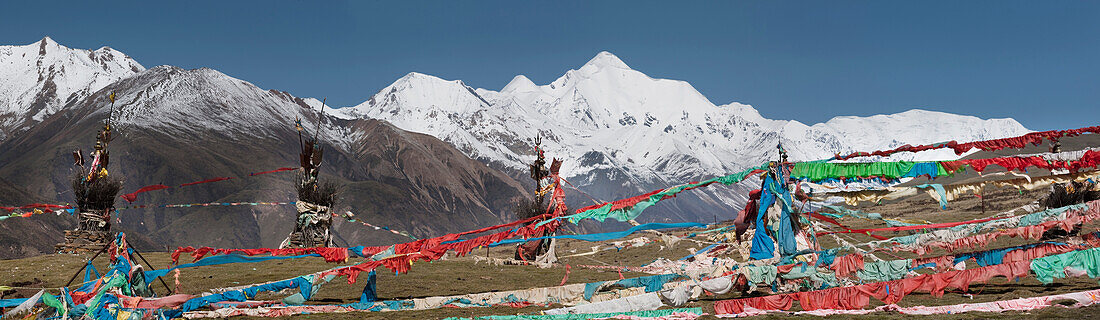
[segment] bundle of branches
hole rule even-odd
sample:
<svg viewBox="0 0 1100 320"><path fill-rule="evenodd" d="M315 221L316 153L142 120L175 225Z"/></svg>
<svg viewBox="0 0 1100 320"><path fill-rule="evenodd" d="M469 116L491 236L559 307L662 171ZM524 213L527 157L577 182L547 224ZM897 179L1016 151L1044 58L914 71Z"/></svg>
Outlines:
<svg viewBox="0 0 1100 320"><path fill-rule="evenodd" d="M519 220L527 219L547 213L547 208L550 204L542 197L537 197L534 199L521 199L515 208L515 212ZM546 253L549 249L551 241L544 239L539 241L523 243L518 247L514 255L514 259L519 260L525 259L528 260L534 260L540 255ZM534 221L529 224L539 223Z"/></svg>
<svg viewBox="0 0 1100 320"><path fill-rule="evenodd" d="M113 208L115 199L122 187L123 181L120 179L108 176L97 178L90 183L82 181L82 174L77 173L72 179L72 185L76 200L77 206L82 210L107 210Z"/></svg>
<svg viewBox="0 0 1100 320"><path fill-rule="evenodd" d="M540 198L534 199L521 199L514 210L519 221L520 220L526 219L546 213L547 204L545 203L544 198Z"/></svg>
<svg viewBox="0 0 1100 320"><path fill-rule="evenodd" d="M299 201L303 201L323 206L330 207L334 205L336 196L339 192L340 187L334 183L329 182L323 183L309 183L300 173L296 187Z"/></svg>
<svg viewBox="0 0 1100 320"><path fill-rule="evenodd" d="M1070 205L1083 203L1100 199L1100 190L1097 190L1096 183L1085 181L1087 182L1074 182L1066 184L1060 184L1052 186L1052 190L1048 197L1043 200L1043 204L1050 208L1056 208Z"/></svg>

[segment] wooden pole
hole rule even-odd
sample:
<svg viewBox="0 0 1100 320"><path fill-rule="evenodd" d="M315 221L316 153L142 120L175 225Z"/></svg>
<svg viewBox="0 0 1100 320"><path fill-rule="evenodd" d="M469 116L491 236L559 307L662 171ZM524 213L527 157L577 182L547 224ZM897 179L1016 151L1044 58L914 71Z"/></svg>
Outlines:
<svg viewBox="0 0 1100 320"><path fill-rule="evenodd" d="M85 262L82 266L69 280L64 287L68 287L76 278L80 273L86 269L87 265L102 253L106 251L109 245L105 245L102 249L98 251L89 259Z"/></svg>
<svg viewBox="0 0 1100 320"><path fill-rule="evenodd" d="M318 138L317 138L321 129L321 122L323 118L323 112L327 98L326 96L322 101L322 105L319 110L318 117L318 126L316 129L313 141L316 142Z"/></svg>
<svg viewBox="0 0 1100 320"><path fill-rule="evenodd" d="M981 208L983 217L986 211L985 208L985 200L984 189L983 187L980 191Z"/></svg>
<svg viewBox="0 0 1100 320"><path fill-rule="evenodd" d="M153 268L153 265L144 258L136 248L130 247L139 258L144 262L151 268ZM163 277L158 276L157 278L167 290L167 292L166 296L170 295L174 292L172 290L166 283L163 279ZM146 285L148 285L148 279L146 279Z"/></svg>

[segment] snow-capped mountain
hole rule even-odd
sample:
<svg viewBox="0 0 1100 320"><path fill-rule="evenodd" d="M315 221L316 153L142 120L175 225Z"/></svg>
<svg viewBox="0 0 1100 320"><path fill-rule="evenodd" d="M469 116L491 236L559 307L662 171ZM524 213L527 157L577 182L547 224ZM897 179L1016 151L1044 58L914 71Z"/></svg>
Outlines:
<svg viewBox="0 0 1100 320"><path fill-rule="evenodd" d="M449 81L418 73L408 74L359 105L339 110L348 116L383 119L405 130L430 134L450 143L470 156L512 172L522 172L531 158L531 138L541 134L548 156L564 158L563 175L585 192L610 200L654 189L734 172L777 158L777 144L781 142L793 161L825 159L833 154L953 140L966 141L1006 137L1029 132L1013 119L984 120L975 117L919 110L867 117L841 117L810 126L794 121L764 119L752 106L736 103L716 105L684 81L652 78L629 67L612 53L602 52L578 69L569 71L548 85L537 85L521 74L499 91L472 88L461 81ZM731 217L728 209L739 204L743 191L718 188L695 193L705 204L696 209L721 212L718 216ZM955 158L948 151L896 155L895 159ZM668 212L684 219L708 217L714 212Z"/></svg>
<svg viewBox="0 0 1100 320"><path fill-rule="evenodd" d="M163 132L176 134L182 139L197 140L212 132L247 141L248 137L265 138L276 136L282 130L293 127L295 119L302 119L303 125L313 131L322 102L312 98L297 98L286 92L262 89L250 83L231 77L213 69L203 68L189 70L171 66L158 66L119 81L112 89L118 88L113 119L119 131L124 133L130 127L151 128ZM362 134L347 127L332 124L341 115L331 113L331 105L323 130L319 131L322 139L346 150L352 150L352 142ZM107 105L106 96L96 97L98 103ZM108 112L104 109L98 112Z"/></svg>
<svg viewBox="0 0 1100 320"><path fill-rule="evenodd" d="M95 133L111 110L119 140L112 144L111 174L126 177L125 191L157 183L173 184L220 176L246 176L251 171L294 165L297 143L293 119L300 118L309 133L322 126L321 139L327 145L325 175L346 185L346 208L371 221L424 236L474 228L514 218L515 200L530 196L524 170L533 157L532 138L541 136L548 156L565 159L563 174L580 192L568 191L571 207L636 195L642 192L732 172L776 158L776 144L782 141L794 160L824 159L832 154L951 140L967 141L1017 135L1028 131L1012 119L987 119L918 110L870 117L841 117L810 126L794 121L764 119L752 106L735 103L717 106L684 81L649 78L606 51L551 83L541 86L520 75L498 92L418 73L408 74L357 106L333 110L318 118L319 101L274 90L266 90L214 70L159 66L147 70L125 54L106 47L93 51L66 48L47 38L32 45L0 47L0 178L45 201L66 201L71 150L90 147ZM130 211L119 227L149 237L149 243L238 246L273 245L285 236L292 213L282 208L228 208L187 211L160 208ZM641 221L703 221L732 218L751 183L732 188L718 186L684 194L649 210ZM288 178L273 176L253 181L243 180L142 196L151 204L220 201L275 201L291 199ZM375 242L390 236L347 224L336 227L352 243ZM61 235L55 224L49 231L39 244L46 249ZM217 229L218 238L185 232L199 225ZM949 152L920 154L921 159L956 157ZM118 93L113 110L106 98L109 92ZM40 230L14 224L6 231ZM913 159L912 153L897 158Z"/></svg>
<svg viewBox="0 0 1100 320"><path fill-rule="evenodd" d="M168 190L142 194L134 204L150 204L149 208L122 210L115 230L126 231L135 245L151 248L180 245L236 247L269 247L279 244L293 228L296 213L292 206L264 206L206 207L193 209L163 208L156 204L219 202L283 202L297 199L292 184L295 172L250 176L254 172L298 165L299 140L294 118L300 118L308 139L320 130L320 143L324 151L321 180L341 186L337 212L353 211L360 220L425 237L473 229L514 220L516 202L530 197L522 184L511 177L468 157L447 143L428 135L407 132L381 120L349 118L329 112L319 117L320 101L262 88L211 69L184 69L166 65L135 72L106 69L79 73L69 64L58 64L51 86L60 87L61 76L85 80L82 89L67 93L68 101L34 119L0 143L0 194L0 205L7 206L41 202L72 203L71 180L73 150L89 151L110 112L114 129L109 173L124 180L123 194L154 183L178 186ZM38 215L33 218L8 220L0 226L0 234L19 241L0 247L0 259L48 251L61 239L62 229L71 227L75 220L71 216ZM341 220L335 223L336 243L351 245L377 245L408 241L401 236ZM5 85L30 88L39 79L27 76L19 79L4 79ZM239 177L231 180L184 188L180 184L215 177ZM27 62L13 57L11 65L33 64L40 56L18 54ZM107 96L113 92L118 96L113 108ZM116 79L104 86L94 79ZM47 39L47 54L54 45ZM0 64L0 72L13 73ZM117 206L131 205L118 199Z"/></svg>
<svg viewBox="0 0 1100 320"><path fill-rule="evenodd" d="M35 43L21 46L0 46L0 141L4 140L16 131L25 130L28 125L41 121L59 110L67 104L73 103L111 83L145 70L143 66L123 53L108 47L103 47L94 51L67 48L47 37Z"/></svg>

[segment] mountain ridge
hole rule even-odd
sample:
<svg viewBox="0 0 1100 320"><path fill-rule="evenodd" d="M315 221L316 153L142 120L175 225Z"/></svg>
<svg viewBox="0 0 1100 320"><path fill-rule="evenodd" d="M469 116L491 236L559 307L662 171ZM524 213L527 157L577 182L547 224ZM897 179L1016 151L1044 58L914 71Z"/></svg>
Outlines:
<svg viewBox="0 0 1100 320"><path fill-rule="evenodd" d="M838 153L891 148L906 144L925 144L955 139L967 141L1008 137L1030 132L1012 118L988 119L917 109L893 114L864 117L840 116L810 126L794 120L765 119L753 106L734 102L717 106L686 81L654 78L632 69L616 55L603 51L578 68L566 71L560 78L539 86L523 75L517 75L499 91L471 87L460 80L448 80L416 72L415 83L403 77L356 106L336 109L347 117L384 119L403 129L433 135L457 147L467 155L520 177L525 169L525 152L532 149L531 137L542 136L548 155L565 158L562 174L587 193L603 200L612 200L697 179L734 172L777 158L776 146L781 142L794 161L821 160ZM712 193L694 192L702 203L697 210L713 210L729 214L743 202L746 185ZM918 154L901 154L892 158L904 160L952 159L958 156L943 150Z"/></svg>
<svg viewBox="0 0 1100 320"><path fill-rule="evenodd" d="M55 97L57 90L47 83L59 84L65 99L52 98L36 107L33 100L10 100L0 112L0 123L7 125L0 141L0 176L32 194L57 194L55 201L66 201L68 152L90 146L92 135L110 113L121 141L111 145L116 155L111 171L127 178L124 191L150 184L184 182L294 164L297 143L292 129L297 118L328 147L323 174L347 186L347 208L374 222L423 236L469 229L511 219L516 201L528 197L526 167L533 157L533 137L541 137L547 156L566 160L561 173L571 184L567 192L571 208L627 197L690 181L729 173L776 158L776 145L782 142L794 160L818 160L835 154L949 140L984 140L1028 132L1013 119L987 119L921 110L867 117L838 117L813 125L764 118L753 106L734 102L717 106L686 81L653 78L630 67L611 52L601 52L585 64L542 86L519 74L499 91L473 87L460 80L448 80L412 71L356 106L329 109L317 100L257 86L209 68L186 69L170 66L145 68L120 52L67 49L47 38L27 46L7 46L34 53L25 62L9 54L6 59L22 62L20 73L53 76L0 78L0 87L28 88L23 95ZM150 243L176 245L269 246L284 238L292 213L281 208L215 209L192 213L162 209L139 210L119 227L150 237ZM732 218L754 181L739 185L686 192L647 211L641 222L696 221ZM274 176L143 195L141 202L223 202L291 199L289 177ZM388 233L367 231L356 225L338 222L337 230L348 242L367 243L402 241ZM222 235L206 238L185 232L193 224L216 224ZM61 67L24 67L57 52ZM902 153L897 159L955 158L952 152L929 152L916 157ZM113 110L106 96L113 91L118 97ZM47 48L46 54L32 52L35 45ZM28 248L13 248L11 252L30 252Z"/></svg>
<svg viewBox="0 0 1100 320"><path fill-rule="evenodd" d="M62 46L48 36L34 43L21 46L0 46L0 79L4 79L0 84L0 142L16 132L24 130L30 125L41 121L64 107L109 84L145 70L143 66L130 57L121 52L106 46L96 50L73 49Z"/></svg>
<svg viewBox="0 0 1100 320"><path fill-rule="evenodd" d="M325 151L321 179L342 186L335 213L353 212L358 219L423 237L472 229L516 219L512 209L529 195L523 183L468 157L434 137L402 130L382 120L342 118L330 111L320 114L321 101L274 90L267 90L209 68L187 69L161 65L121 78L67 104L0 143L0 177L19 187L5 188L43 197L34 201L73 203L69 185L72 165L70 151L92 147L96 132L110 115L115 132L108 172L124 180L123 193L154 184L180 185L187 182L217 177L242 177L237 179L141 194L133 205L118 199L116 206L150 205L146 208L120 210L114 228L147 240L134 245L150 251L175 246L274 247L294 228L294 206L227 206L167 208L162 204L295 201L292 172L250 177L250 172L296 166L299 143L295 127L297 118L308 136L318 136ZM73 226L74 216L37 215L27 218L9 219L0 230L17 241L0 246L0 258L47 252L60 240L61 230ZM339 245L377 245L408 241L408 239L337 218L334 228ZM4 204L32 201L21 197L3 197ZM107 99L110 92L117 95L114 105Z"/></svg>

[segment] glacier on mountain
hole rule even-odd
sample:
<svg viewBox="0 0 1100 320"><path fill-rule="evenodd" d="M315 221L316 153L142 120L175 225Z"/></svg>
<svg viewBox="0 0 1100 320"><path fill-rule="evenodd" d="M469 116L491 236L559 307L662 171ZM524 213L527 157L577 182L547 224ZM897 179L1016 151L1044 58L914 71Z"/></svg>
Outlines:
<svg viewBox="0 0 1100 320"><path fill-rule="evenodd" d="M500 91L473 88L460 81L449 81L418 73L410 73L357 106L339 109L346 116L384 119L406 130L434 135L457 146L471 156L508 168L523 169L531 148L530 138L541 134L551 155L568 159L563 170L566 177L579 176L602 166L629 168L638 178L683 181L731 172L777 158L776 145L781 141L793 160L818 160L842 153L952 140L971 141L1019 135L1029 131L1013 119L982 119L933 111L913 110L895 114L866 117L839 117L809 127L799 122L765 119L751 106L738 103L715 105L685 81L652 78L631 68L609 52L602 52L580 68L569 72L547 85L538 86L524 76L517 76ZM953 153L898 154L897 159L922 160L953 158Z"/></svg>
<svg viewBox="0 0 1100 320"><path fill-rule="evenodd" d="M734 102L717 106L684 81L653 78L633 69L612 53L602 52L581 67L570 71L547 85L538 85L520 74L499 91L471 87L460 81L449 81L419 73L409 73L359 105L337 110L345 116L384 119L403 129L432 135L452 144L471 157L514 172L522 172L530 160L533 136L542 136L548 156L564 158L563 176L586 192L604 197L605 201L655 189L726 174L778 158L777 145L781 142L793 161L826 159L834 154L892 148L906 144L925 144L952 140L967 141L1001 138L1030 132L1013 119L988 119L921 110L867 117L836 117L826 122L808 126L797 121L765 119L751 106ZM958 158L950 150L903 154L890 157L896 160L925 160ZM734 207L742 202L744 189L718 193L717 197L699 194L702 198Z"/></svg>

